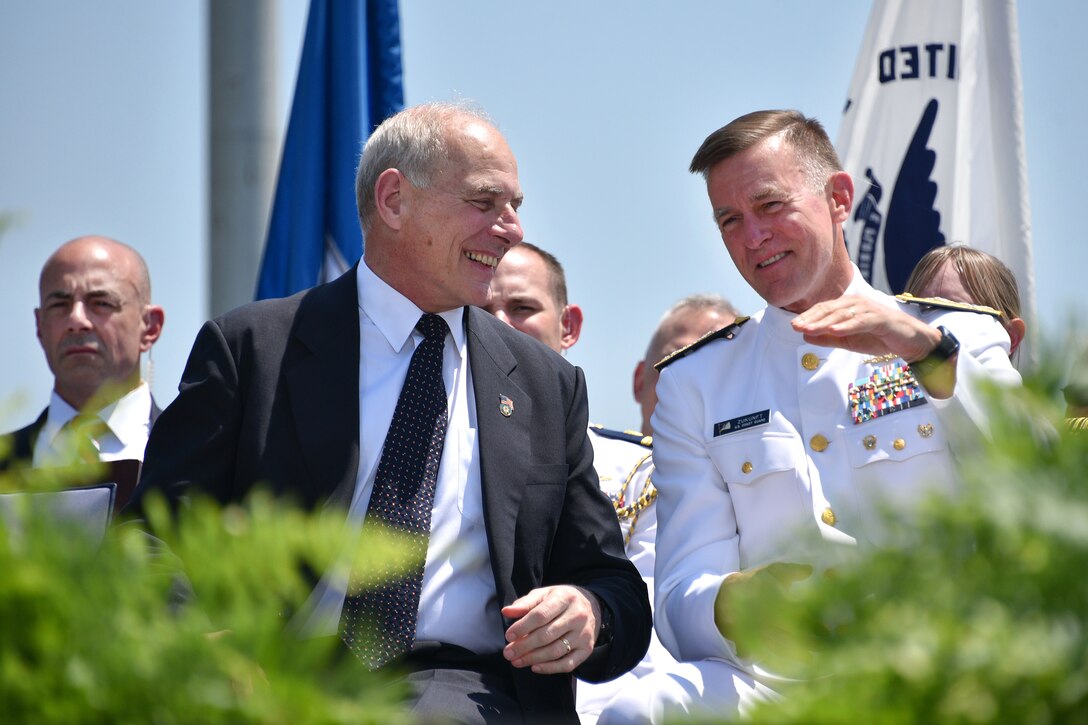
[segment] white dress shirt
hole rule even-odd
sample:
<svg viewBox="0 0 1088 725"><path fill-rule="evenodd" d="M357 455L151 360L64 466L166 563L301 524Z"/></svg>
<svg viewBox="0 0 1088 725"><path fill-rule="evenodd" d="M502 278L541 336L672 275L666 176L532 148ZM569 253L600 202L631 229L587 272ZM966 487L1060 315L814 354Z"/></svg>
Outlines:
<svg viewBox="0 0 1088 725"><path fill-rule="evenodd" d="M144 381L139 386L96 413L103 420L109 430L94 439L101 461L109 461L131 459L142 461L148 438L152 400L149 386ZM52 392L46 421L39 434L33 452L33 466L38 467L71 463L75 446L65 426L79 413L55 392Z"/></svg>
<svg viewBox="0 0 1088 725"><path fill-rule="evenodd" d="M443 379L447 390L449 422L437 481L417 625L416 640L435 640L458 645L480 653L499 651L505 645L503 624L491 566L484 521L475 406L462 307L439 314L449 325L443 356ZM385 438L416 346L424 339L414 328L423 312L360 262L358 269L358 293L360 312L360 462L348 519L359 524L364 520ZM344 598L344 576L329 572L311 599L311 609L305 610L304 634L335 634Z"/></svg>

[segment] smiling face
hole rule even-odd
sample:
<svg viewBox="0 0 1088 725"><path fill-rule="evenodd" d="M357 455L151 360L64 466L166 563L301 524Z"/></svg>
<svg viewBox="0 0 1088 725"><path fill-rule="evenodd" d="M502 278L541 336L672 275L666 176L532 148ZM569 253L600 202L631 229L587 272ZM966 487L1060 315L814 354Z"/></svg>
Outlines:
<svg viewBox="0 0 1088 725"><path fill-rule="evenodd" d="M522 200L515 159L502 136L492 127L475 118L456 117L451 120L446 139L447 157L439 161L426 186L417 188L395 169L384 171L377 184L378 212L392 232L388 237L380 230L372 244L368 237L366 260L372 270L426 312L439 312L470 304L484 307L490 299L490 285L500 258L524 237L517 212Z"/></svg>
<svg viewBox="0 0 1088 725"><path fill-rule="evenodd" d="M707 188L722 239L739 272L758 294L770 305L801 313L818 302L839 297L850 283L853 273L841 234L841 224L848 218L853 191L851 178L841 171L831 174L822 189L816 188L799 157L779 134L715 164L707 175Z"/></svg>
<svg viewBox="0 0 1088 725"><path fill-rule="evenodd" d="M116 385L115 396L138 386L140 354L150 348L161 332L162 309L147 304L149 293L145 272L133 251L108 239L84 236L63 246L46 263L40 279L40 306L35 312L38 337L55 380L55 391L67 402L79 410L106 384Z"/></svg>

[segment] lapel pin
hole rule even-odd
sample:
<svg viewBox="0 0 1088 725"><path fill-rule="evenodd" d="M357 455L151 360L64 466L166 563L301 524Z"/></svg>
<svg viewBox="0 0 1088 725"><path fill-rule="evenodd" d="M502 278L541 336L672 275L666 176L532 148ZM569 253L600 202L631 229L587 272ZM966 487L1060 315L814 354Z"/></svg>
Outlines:
<svg viewBox="0 0 1088 725"><path fill-rule="evenodd" d="M499 412L505 417L510 417L514 410L514 405L512 400L506 394L500 394L499 399Z"/></svg>

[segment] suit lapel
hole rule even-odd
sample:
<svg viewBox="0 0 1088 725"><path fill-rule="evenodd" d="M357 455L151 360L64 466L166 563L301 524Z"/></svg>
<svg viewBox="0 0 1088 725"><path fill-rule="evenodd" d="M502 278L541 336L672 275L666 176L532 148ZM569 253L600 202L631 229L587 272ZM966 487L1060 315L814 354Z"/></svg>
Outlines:
<svg viewBox="0 0 1088 725"><path fill-rule="evenodd" d="M315 289L300 302L285 371L295 433L300 443L310 480L297 483L307 501L316 503L328 496L332 502L348 505L355 485L359 461L359 326L355 267L337 280Z"/></svg>
<svg viewBox="0 0 1088 725"><path fill-rule="evenodd" d="M530 425L532 418L532 399L509 377L517 366L517 361L493 326L504 324L478 309L468 306L468 352L475 395L484 513L492 564L501 599L505 605L516 596L507 583L512 581L514 532L526 479L531 450Z"/></svg>
<svg viewBox="0 0 1088 725"><path fill-rule="evenodd" d="M18 461L22 461L29 465L32 460L37 439L48 418L48 407L46 407L35 421L29 425L16 431L12 435L12 449L10 457L6 459L0 458L0 471L6 470Z"/></svg>

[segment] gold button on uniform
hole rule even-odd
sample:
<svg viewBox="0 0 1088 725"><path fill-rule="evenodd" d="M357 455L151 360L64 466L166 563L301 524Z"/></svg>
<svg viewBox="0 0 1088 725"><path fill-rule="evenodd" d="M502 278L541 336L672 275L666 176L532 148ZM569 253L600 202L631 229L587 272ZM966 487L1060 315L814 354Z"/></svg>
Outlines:
<svg viewBox="0 0 1088 725"><path fill-rule="evenodd" d="M862 443L866 450L871 450L875 449L877 442L877 438L873 435L867 435L863 438Z"/></svg>
<svg viewBox="0 0 1088 725"><path fill-rule="evenodd" d="M901 438L896 438L893 442L893 446L896 451L901 451L905 448L906 444L905 440Z"/></svg>
<svg viewBox="0 0 1088 725"><path fill-rule="evenodd" d="M833 510L829 506L822 511L821 519L826 525L834 527L837 521L837 518Z"/></svg>
<svg viewBox="0 0 1088 725"><path fill-rule="evenodd" d="M806 370L811 371L815 370L819 365L819 359L815 354L810 352L811 353L806 353L802 356L801 363L802 367Z"/></svg>
<svg viewBox="0 0 1088 725"><path fill-rule="evenodd" d="M745 461L741 468L742 472L746 474L750 473L753 469L753 465L749 462Z"/></svg>
<svg viewBox="0 0 1088 725"><path fill-rule="evenodd" d="M821 434L815 434L810 440L810 447L817 452L821 452L827 449L829 442L825 436Z"/></svg>

